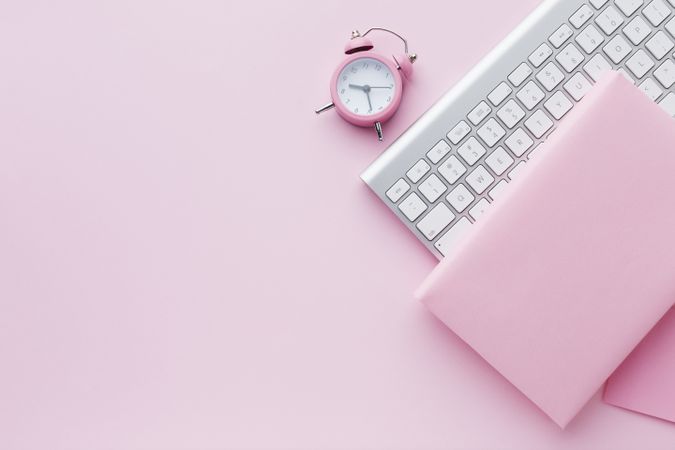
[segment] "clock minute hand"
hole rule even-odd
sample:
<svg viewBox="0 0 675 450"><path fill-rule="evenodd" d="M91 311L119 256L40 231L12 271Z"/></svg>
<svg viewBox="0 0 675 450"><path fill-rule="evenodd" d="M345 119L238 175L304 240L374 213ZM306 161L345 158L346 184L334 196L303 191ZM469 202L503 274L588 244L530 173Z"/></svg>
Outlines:
<svg viewBox="0 0 675 450"><path fill-rule="evenodd" d="M393 87L389 86L370 86L370 89L390 89Z"/></svg>

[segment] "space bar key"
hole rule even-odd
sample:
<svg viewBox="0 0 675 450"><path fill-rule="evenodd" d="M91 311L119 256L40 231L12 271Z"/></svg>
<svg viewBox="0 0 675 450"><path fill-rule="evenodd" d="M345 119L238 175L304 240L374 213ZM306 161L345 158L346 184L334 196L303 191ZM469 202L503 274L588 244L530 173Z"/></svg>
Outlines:
<svg viewBox="0 0 675 450"><path fill-rule="evenodd" d="M472 224L466 217L462 217L459 221L434 244L438 251L444 255L442 256L448 256L456 247L458 243L466 234L470 229Z"/></svg>

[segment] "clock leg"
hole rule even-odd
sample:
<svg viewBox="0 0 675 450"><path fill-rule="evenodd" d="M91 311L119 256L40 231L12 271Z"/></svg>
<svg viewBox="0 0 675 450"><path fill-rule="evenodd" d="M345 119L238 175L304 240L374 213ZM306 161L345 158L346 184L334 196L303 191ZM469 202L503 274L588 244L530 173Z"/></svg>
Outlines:
<svg viewBox="0 0 675 450"><path fill-rule="evenodd" d="M320 114L331 109L335 107L335 104L331 102L331 103L325 105L316 110L315 111L316 114Z"/></svg>
<svg viewBox="0 0 675 450"><path fill-rule="evenodd" d="M378 138L379 141L383 141L383 135L382 126L380 122L376 122L374 125Z"/></svg>

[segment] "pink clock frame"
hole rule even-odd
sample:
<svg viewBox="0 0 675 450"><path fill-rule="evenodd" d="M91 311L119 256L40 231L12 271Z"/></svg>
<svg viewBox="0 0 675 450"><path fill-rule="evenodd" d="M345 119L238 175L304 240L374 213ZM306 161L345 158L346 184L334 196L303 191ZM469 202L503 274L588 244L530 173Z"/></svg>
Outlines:
<svg viewBox="0 0 675 450"><path fill-rule="evenodd" d="M374 127L379 140L383 140L382 124L388 120L395 114L401 103L404 87L403 78L409 79L412 75L412 65L418 57L415 53L409 53L407 40L394 31L380 27L372 27L362 34L357 29L352 32L351 40L346 43L344 52L348 55L337 68L334 72L330 82L331 102L315 110L315 114L320 114L331 109L335 108L339 116L349 123L361 127ZM371 58L385 65L393 75L397 88L394 92L392 102L382 111L372 115L364 116L353 113L342 103L337 92L337 82L340 74L347 65L360 58ZM371 51L374 47L372 41L364 36L374 31L386 32L399 38L404 43L404 53L392 56L391 60L387 57Z"/></svg>
<svg viewBox="0 0 675 450"><path fill-rule="evenodd" d="M383 123L390 119L396 112L400 105L403 95L403 78L393 60L371 51L363 51L349 55L336 69L331 79L330 91L332 101L335 106L336 112L346 121L354 125L362 127L371 127L378 123ZM355 114L344 105L338 96L337 87L338 78L343 69L349 64L354 61L363 58L368 58L376 60L387 67L393 75L396 87L391 103L382 111L373 115L364 116Z"/></svg>

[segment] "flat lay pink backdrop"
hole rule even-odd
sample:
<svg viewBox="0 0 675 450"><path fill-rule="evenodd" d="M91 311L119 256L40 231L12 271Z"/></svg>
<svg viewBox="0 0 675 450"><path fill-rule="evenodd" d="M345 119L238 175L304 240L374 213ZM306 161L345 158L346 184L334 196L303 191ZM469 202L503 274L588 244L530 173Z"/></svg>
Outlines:
<svg viewBox="0 0 675 450"><path fill-rule="evenodd" d="M384 129L389 143L536 6L537 0L502 1L238 2L207 0L25 1L0 3L0 405L0 449L443 448L569 449L584 448L674 448L674 425L606 405L596 396L565 432L559 429L426 311L411 295L436 262L360 182L359 174L384 148L371 131L352 128L332 113L316 118L312 110L328 100L328 81L351 29L381 24L404 33L420 56L398 115ZM398 49L387 39L382 48Z"/></svg>

